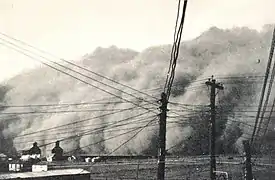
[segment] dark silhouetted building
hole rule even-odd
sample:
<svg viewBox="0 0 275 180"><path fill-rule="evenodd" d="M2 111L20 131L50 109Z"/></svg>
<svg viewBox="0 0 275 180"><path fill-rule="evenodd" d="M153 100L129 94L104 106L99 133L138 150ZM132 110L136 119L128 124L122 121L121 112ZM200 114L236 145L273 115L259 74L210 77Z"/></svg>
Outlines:
<svg viewBox="0 0 275 180"><path fill-rule="evenodd" d="M63 160L63 150L60 146L60 142L58 141L57 141L55 146L52 150L53 155L54 153L53 160L58 161Z"/></svg>
<svg viewBox="0 0 275 180"><path fill-rule="evenodd" d="M32 155L38 155L39 154L40 156L41 152L41 149L37 146L37 142L35 142L34 141L33 146L29 151L29 154Z"/></svg>

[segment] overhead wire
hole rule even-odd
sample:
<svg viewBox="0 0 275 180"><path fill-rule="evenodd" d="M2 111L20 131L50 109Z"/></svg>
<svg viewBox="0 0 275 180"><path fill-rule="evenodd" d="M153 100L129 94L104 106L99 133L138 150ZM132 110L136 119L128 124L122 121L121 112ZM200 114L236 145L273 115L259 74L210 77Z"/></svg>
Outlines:
<svg viewBox="0 0 275 180"><path fill-rule="evenodd" d="M249 124L245 122L238 120L227 119L226 121L229 122L236 122L242 124L247 127L247 126L251 127L255 127L251 124ZM168 151L182 144L182 142L180 142L176 144L167 149L167 151ZM250 139L250 138L252 134L248 133L242 132L242 135L247 135L249 136L245 139ZM268 130L271 132L273 132L273 130ZM178 117L172 117L175 118L180 118ZM191 122L190 124L192 124Z"/></svg>
<svg viewBox="0 0 275 180"><path fill-rule="evenodd" d="M33 114L54 114L63 113L61 114L70 113L77 113L94 112L106 112L111 111L124 110L128 110L128 108L123 108L125 109L95 109L79 110L80 111L74 110L70 110L64 111L66 110L60 111L37 111L21 112L2 112L0 115L18 115ZM151 109L153 109L152 107ZM0 117L1 119L1 116Z"/></svg>
<svg viewBox="0 0 275 180"><path fill-rule="evenodd" d="M177 13L176 17L176 21L175 26L173 39L174 43L172 46L172 48L171 52L174 52L177 40L178 36L177 38L178 21L180 12L181 0L178 0ZM165 89L168 84L169 77L172 65L173 53L171 53L170 57L170 61L167 75L166 80L164 87L164 90L163 90L165 93Z"/></svg>
<svg viewBox="0 0 275 180"><path fill-rule="evenodd" d="M52 140L60 139L68 137L68 133L69 134L79 135L81 137L79 132L72 129L66 128L68 129L62 129L61 132L57 132L49 134L51 136L58 136L56 139L56 137L48 139L47 138L45 135L40 135L32 137L25 137L21 139L17 139L15 140L20 142L15 142L14 144L22 143L22 141L20 140L32 140L27 142L39 141ZM124 130L131 129L130 127L125 128L121 128L121 127L131 125L135 125L142 124L148 121L149 118L152 118L150 117L145 117L137 120L133 120L128 122L129 123L119 124L115 125L110 123L111 124L105 127L102 126L97 128L103 128L101 129L97 129L97 131L91 133L91 135L94 134L99 134L103 132L104 130L104 134L106 132L111 132L120 131ZM86 128L82 128L81 131L90 131L95 129L90 129L90 127L94 125L88 125L84 127ZM43 138L38 140L37 138ZM84 133L86 132L82 132L80 133ZM152 126L154 126L153 124Z"/></svg>
<svg viewBox="0 0 275 180"><path fill-rule="evenodd" d="M12 115L8 116L4 116L6 117L4 118L0 116L0 118L2 121L6 121L13 120L20 118L20 116L16 115ZM54 109L55 110L59 109L68 108L68 106L58 107L54 106L54 107L49 106L48 108L47 106L47 110L53 110ZM29 115L29 117L33 117L33 115ZM2 112L5 112L3 109ZM24 117L26 117L25 115Z"/></svg>
<svg viewBox="0 0 275 180"><path fill-rule="evenodd" d="M67 154L70 153L74 152L78 150L92 146L106 141L116 138L120 136L128 134L135 131L139 129L140 128L135 128L135 129L122 133L111 137L107 138L104 139L90 144L80 147L77 148L71 151L67 152Z"/></svg>
<svg viewBox="0 0 275 180"><path fill-rule="evenodd" d="M271 44L270 54L267 65L266 70L263 86L261 94L259 103L258 110L255 121L255 123L251 139L251 144L252 144L254 140L254 136L255 136L258 125L259 118L261 109L262 109L262 105L264 98L267 82L269 76L270 70L270 68L272 61L273 54L275 42L275 28L274 28L272 41Z"/></svg>
<svg viewBox="0 0 275 180"><path fill-rule="evenodd" d="M148 120L156 116L148 116L136 119L134 118L139 117L140 117L145 114L143 114L135 117L129 118L125 118L115 122L102 124L103 126L92 128L94 129L84 129L87 127L92 126L94 125L89 125L84 128L81 129L81 133L79 133L73 130L69 131L65 130L65 132L62 132L62 131L55 134L53 133L49 134L52 136L56 136L60 134L62 135L66 135L66 137L62 137L58 136L58 138L42 139L37 140L36 138L43 137L45 136L39 136L24 138L24 140L28 140L28 139L32 140L27 142L34 142L32 141L34 140L39 141L54 140L59 139L59 141L64 141L70 139L81 137L89 135L98 134L103 132L104 130L104 133L109 132L120 131L124 129L120 127L131 125L136 125L148 122ZM66 133L68 134L69 133L70 135L68 136L67 137ZM20 141L20 145L22 143L21 139ZM74 134L75 135L71 135L73 132ZM17 143L15 142L15 144L19 144ZM120 124L123 123L125 124ZM43 146L45 145L40 145Z"/></svg>
<svg viewBox="0 0 275 180"><path fill-rule="evenodd" d="M92 134L96 132L104 130L102 129L105 128L111 125L105 125L107 126L102 126L97 128L91 129L93 130L86 131L80 134L70 136L59 140L60 142L63 141L71 139L78 138L79 136L83 136L81 137L86 136ZM131 117L125 118L117 122L112 123L115 124L116 124L120 122L127 121L130 119L132 119L134 117L138 117L143 115L147 113L149 112L146 112L146 113L142 113ZM39 147L44 147L49 145L55 143L55 140L54 142L50 142L42 145ZM122 126L120 125L118 124L118 126Z"/></svg>
<svg viewBox="0 0 275 180"><path fill-rule="evenodd" d="M225 75L227 76L225 76L218 75L214 77L217 77L219 79L229 79L233 80L238 79L261 79L265 77L266 76L260 75L249 75L237 76L233 76Z"/></svg>
<svg viewBox="0 0 275 180"><path fill-rule="evenodd" d="M29 52L33 54L49 61L54 64L66 69L70 70L84 77L92 80L102 84L106 86L114 89L119 91L136 98L142 100L146 102L148 102L147 100L133 96L133 94L130 94L117 88L111 86L107 84L90 77L76 71L61 64L48 59L48 58L45 57L38 54L34 53L15 44L2 38L0 38L1 40L6 42L7 43L11 44L16 47L24 50L25 51ZM51 68L63 73L64 74L68 75L82 82L92 86L93 87L98 89L109 94L111 93L105 90L95 86L72 75L54 67L40 60L33 58L31 59L37 60L47 66L51 67ZM12 49L17 51L21 53L23 52L21 51L16 50L18 49L13 48ZM63 59L65 61L68 63L72 64L74 63L71 63ZM93 72L91 72L100 76L103 76ZM79 67L81 67L77 65L75 63L74 65ZM110 80L110 78L106 78L109 80ZM124 100L126 99L122 98L120 98ZM21 41L18 40L18 41L22 43ZM88 71L90 70L84 69ZM23 43L26 44L24 41ZM22 54L26 55L25 53ZM28 57L30 57L29 54ZM113 94L111 94L111 95L115 95ZM126 101L129 102L131 101ZM12 39L14 39L13 37ZM33 47L32 45L31 47ZM10 46L9 48L11 48ZM147 93L146 95L148 95ZM118 97L117 95L116 97ZM134 104L133 102L132 104ZM153 102L152 104L154 104Z"/></svg>
<svg viewBox="0 0 275 180"><path fill-rule="evenodd" d="M36 61L38 61L47 66L57 71L67 75L83 83L93 87L106 93L114 96L125 101L135 105L139 107L140 106L136 103L134 103L124 98L117 95L97 86L90 83L72 75L71 74L61 70L53 66L35 58L21 51L10 46L4 44L0 42L0 44L1 44L14 50ZM84 75L83 74L73 70L53 61L53 63L70 70L85 77L89 79L93 79L95 81L100 83L117 90L136 98L142 100L146 102L150 102L146 100L145 100L141 98L136 97L129 93L123 91L117 88L111 86L107 84L103 83L88 76ZM147 108L144 109L148 110ZM149 103L151 103L154 104L151 102Z"/></svg>
<svg viewBox="0 0 275 180"><path fill-rule="evenodd" d="M53 135L54 132L61 132L63 131L67 133L74 132L76 132L76 129L79 128L81 129L79 130L83 130L92 126L93 127L106 129L107 128L113 127L117 127L117 123L119 126L128 125L137 121L139 122L137 123L142 123L143 121L141 120L146 120L146 118L149 118L153 116L149 116L143 117L141 116L146 115L146 113L140 113L140 114L126 118L121 120L104 122L96 123L86 124L85 126L81 125L75 126L72 128L73 127L64 126L61 130L60 128L52 129L45 131L39 132L41 131L39 131L34 134L27 135L29 136L33 136L38 137L37 133L50 133L50 135ZM120 123L125 123L123 124L119 124ZM20 136L16 137L19 138L20 138ZM22 137L25 138L25 136ZM32 138L34 137L29 137ZM90 128L89 130L91 130ZM137 118L139 119L136 119ZM98 126L100 127L97 127ZM71 131L68 131L69 130Z"/></svg>
<svg viewBox="0 0 275 180"><path fill-rule="evenodd" d="M135 96L134 95L117 88L111 86L107 84L95 79L83 74L68 67L54 61L50 60L49 59L45 57L32 52L26 49L22 48L19 46L4 39L3 39L0 37L1 40L6 42L7 43L11 44L16 47L33 54L42 58L50 62L63 68L67 69L80 75L84 77L92 80L99 83L111 88L115 89L116 90L126 94L138 99L148 102L148 101L141 98L139 98ZM74 76L72 76L72 75L54 67L40 60L33 58L31 58L38 61L49 67L72 77L91 86L104 92L109 94L111 93L103 89L93 85ZM117 95L111 94L112 95L118 97ZM12 48L12 49L17 51L16 49ZM121 96L120 99L123 99ZM22 54L26 55L25 53ZM18 52L20 52L19 50Z"/></svg>
<svg viewBox="0 0 275 180"><path fill-rule="evenodd" d="M115 97L106 97L99 99L94 99L96 100L86 102L70 103L60 103L42 104L5 104L0 104L0 108L24 108L45 107L49 107L53 106L54 107L58 107L62 108L61 106L67 107L74 106L79 106L104 105L108 105L114 103L114 104L123 103L128 103L130 102L120 101L112 101L110 100L117 98ZM151 91L159 90L162 88L160 87L158 88L142 89L140 90ZM174 83L173 86L183 85L182 84L182 83ZM133 100L137 99L135 98L131 99ZM109 101L104 101L104 100L108 100ZM137 93L132 93L135 94Z"/></svg>
<svg viewBox="0 0 275 180"><path fill-rule="evenodd" d="M269 124L271 120L272 114L274 111L275 102L275 98L274 98L270 112L268 117L267 122L265 125L263 135L264 137L266 135Z"/></svg>
<svg viewBox="0 0 275 180"><path fill-rule="evenodd" d="M266 109L269 102L269 98L272 90L273 82L274 84L275 70L275 62L274 60L273 67L271 73L271 75L269 84L268 89L266 96L265 102L264 104L262 113L260 119L258 127L262 127L261 126L263 122L263 118L266 112ZM270 51L270 55L269 59L273 59L274 50L275 46L275 26L274 28L274 32L271 49ZM258 131L255 133L257 134L261 133L260 132L259 128Z"/></svg>
<svg viewBox="0 0 275 180"><path fill-rule="evenodd" d="M133 120L127 118L125 122L125 120L122 120L118 122L96 123L98 124L94 123L90 125L85 125L85 127L81 126L73 127L73 129L71 128L66 127L62 129L57 129L53 131L57 131L57 133L47 131L48 134L49 132L51 136L67 133L75 133L76 135L76 128L82 128L80 129L81 131L85 130L90 127L93 126L101 125L101 126L96 128L96 130L106 130L129 125L138 124L146 122L148 118L155 117L155 115L151 115L153 116L138 118L140 119L134 119L134 117L133 116ZM175 123L183 125L194 124L194 123L185 122L179 121L168 121L167 124L173 124ZM36 136L34 137L22 137L20 138L26 139L34 139L39 137L43 137L46 135L42 135L40 136L36 134L32 134L29 136ZM116 123L121 123L122 122L125 124L118 124ZM103 129L98 129L98 128L102 128ZM99 132L101 131L97 131L95 132ZM18 136L17 141L19 137ZM184 117L187 118L189 117ZM91 130L90 128L89 130ZM77 134L79 134L78 132ZM105 126L102 126L103 125ZM69 130L71 131L68 131Z"/></svg>
<svg viewBox="0 0 275 180"><path fill-rule="evenodd" d="M62 108L62 106L66 107L75 106L83 106L100 105L109 105L113 103L114 104L123 103L127 103L129 102L121 101L113 101L99 102L97 99L94 103L94 101L90 102L76 103L67 103L49 104L30 104L18 105L14 104L0 105L1 108L26 108L42 107L57 107ZM112 99L111 97L110 99Z"/></svg>
<svg viewBox="0 0 275 180"><path fill-rule="evenodd" d="M112 112L108 113L99 115L94 117L84 119L80 120L79 120L75 122L68 123L56 126L45 129L44 129L37 131L32 132L19 135L15 136L11 136L11 138L21 137L26 136L33 134L35 134L48 131L50 130L57 129L63 127L67 127L71 125L75 125L76 124L85 122L90 121L94 119L102 118L107 116L116 114L121 112L125 112L126 110L118 110L120 111ZM133 110L137 108L134 107L129 108L128 110ZM150 111L145 111L144 114L148 113Z"/></svg>
<svg viewBox="0 0 275 180"><path fill-rule="evenodd" d="M90 134L98 132L99 131L94 131L92 132L86 133L85 131L84 135L90 135ZM68 137L64 139L67 139L72 138L77 136L72 136L74 137ZM168 123L172 123L174 122L170 122ZM119 125L118 124L118 126L119 126Z"/></svg>
<svg viewBox="0 0 275 180"><path fill-rule="evenodd" d="M65 129L61 129L59 128L63 127L66 129L76 130L74 129L79 128L83 127L81 126L74 126L73 129L66 127L72 125L72 124L71 122L70 124L66 124L64 125L58 126L51 128L38 131L33 132L28 134L18 135L20 136L15 136L12 138L18 138L22 137L21 138L26 136L35 135L36 138L38 136L35 134L40 133L49 133L51 130L51 134L52 136L52 131L56 131L61 132L59 131L63 130ZM83 120L79 120L81 121L78 121L74 123L73 124L76 125L78 123L83 122ZM90 119L85 119L85 121L87 121L95 118L88 118ZM93 126L97 125L99 124L94 123ZM123 109L122 111L126 110L130 110L128 109ZM87 127L87 126L88 125L84 126ZM117 113L116 111L115 113ZM101 115L100 117L102 117ZM101 122L100 124L102 124Z"/></svg>
<svg viewBox="0 0 275 180"><path fill-rule="evenodd" d="M255 127L247 122L244 122L239 119L238 121L236 120L230 119L225 120L228 122L236 122L246 126L254 128ZM259 112L257 111L248 111L250 110L243 111L234 109L234 112L233 118L237 119L235 118L239 116L238 115L234 113L242 112L247 112L245 113L250 112ZM220 102L220 97L219 100L219 107L220 107L222 112L216 113L219 114L222 118L223 116L223 106ZM243 117L241 118L244 119L243 115L239 117ZM230 117L230 115L226 115L229 117ZM255 117L251 117L249 118L253 118ZM261 129L261 127L258 128ZM246 139L249 140L249 138ZM251 135L253 134L248 134Z"/></svg>
<svg viewBox="0 0 275 180"><path fill-rule="evenodd" d="M134 129L117 135L107 138L106 138L103 140L98 141L84 146L82 146L68 152L66 153L68 154L81 149L85 148L101 143L118 137L123 135L131 133L137 130L139 130L139 132L136 132L132 137L121 144L116 148L115 147L115 151L116 151L131 140L139 133L145 128L150 126L148 124L149 124L156 120L156 118L155 118L152 120L146 125L141 127L135 128ZM112 152L107 155L109 155L113 153L114 153L114 149ZM177 126L170 126L172 127L168 127L168 128L172 128Z"/></svg>
<svg viewBox="0 0 275 180"><path fill-rule="evenodd" d="M104 134L105 133L120 131L128 130L133 129L144 129L144 126L138 126L136 127L128 128L112 129L113 127L110 128L105 130L104 128ZM57 138L40 139L27 138L31 140L32 141L21 141L17 143L18 142L13 143L16 145L20 144L33 143L33 141L41 141L56 140ZM86 134L86 132L84 132L84 136L88 135L92 135L94 134L96 135L102 132L103 130L98 130L96 131L90 132ZM65 137L64 139L66 140L72 138L82 137L79 135L74 135L76 136ZM167 130L168 129L174 128L179 126L178 125L174 125L172 126L168 126ZM146 122L148 122L148 119L145 121L133 123L134 124L138 124ZM152 124L154 125L148 125L145 127L154 127L158 125L156 124ZM169 122L168 125L173 124L175 123L173 122ZM153 130L147 130L150 131L155 131L155 129L151 129ZM120 127L120 124L116 126L116 127ZM64 137L60 137L61 139Z"/></svg>
<svg viewBox="0 0 275 180"><path fill-rule="evenodd" d="M167 79L166 81L169 82L165 85L164 89L164 92L166 92L167 98L168 101L169 99L171 91L171 88L174 80L176 67L177 63L178 55L179 55L179 51L181 40L183 27L185 16L187 4L187 0L184 0L184 2L182 14L179 27L176 34L176 41L174 42L171 54L172 54L171 57L174 57L170 60L171 66L169 69L171 71L168 71L169 76L167 76L168 81ZM179 2L180 4L180 1Z"/></svg>
<svg viewBox="0 0 275 180"><path fill-rule="evenodd" d="M91 70L80 66L75 63L69 61L64 59L64 58L57 57L57 56L38 48L23 41L10 36L1 32L0 33L0 34L8 38L18 42L34 49L44 54L46 54L56 59L62 60L62 61L74 66L91 73L95 75L108 80L115 83L128 88L132 90L142 94L150 97L155 99L159 99L146 93L131 87L131 86L126 85L114 80L110 78L100 74Z"/></svg>
<svg viewBox="0 0 275 180"><path fill-rule="evenodd" d="M92 101L87 102L69 103L64 103L46 104L10 104L0 104L0 108L25 108L30 107L28 108L41 107L49 107L53 106L54 107L58 107L63 108L59 106L63 106L65 107L76 106L85 106L90 105L88 106L95 105L108 105L114 103L114 104L123 103L128 103L130 102L120 101L109 101L111 100L117 98L115 97L103 97L105 98L97 99L96 99ZM149 91L153 91L161 89L162 88L152 88L150 89L144 89L142 90ZM176 85L182 85L180 84L173 84ZM136 100L136 98L135 98L131 100ZM104 101L104 100L108 100L108 101ZM134 92L133 94L135 94Z"/></svg>
<svg viewBox="0 0 275 180"><path fill-rule="evenodd" d="M154 119L150 121L144 126L139 130L132 136L127 140L122 143L117 147L109 153L107 154L109 155L113 154L115 152L123 146L127 144L128 142L132 140L142 131L147 127L154 121L158 118L154 118Z"/></svg>

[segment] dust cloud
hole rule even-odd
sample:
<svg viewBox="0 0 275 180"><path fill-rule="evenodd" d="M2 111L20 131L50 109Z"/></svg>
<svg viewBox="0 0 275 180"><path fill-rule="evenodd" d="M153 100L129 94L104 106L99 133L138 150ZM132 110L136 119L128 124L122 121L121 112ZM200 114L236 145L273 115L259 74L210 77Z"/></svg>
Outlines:
<svg viewBox="0 0 275 180"><path fill-rule="evenodd" d="M114 154L155 154L157 146L158 124L157 115L149 111L159 112L157 100L160 96L165 80L170 57L171 45L162 45L148 48L141 52L137 52L129 49L121 49L115 46L107 48L97 48L93 53L85 55L82 59L75 61L79 65L151 95L155 98L141 94L73 66L67 65L69 67L99 81L99 83L67 70L71 74L115 95L115 97L47 67L41 67L16 76L1 84L1 101L5 108L1 109L0 121L1 129L0 137L1 143L0 152L6 153L30 148L33 142L37 141L42 148L44 153L48 153L53 147L56 140L60 140L65 152L71 152L81 149L87 153L98 154L106 154L111 153L115 150ZM266 25L261 32L245 28L237 28L224 30L214 27L205 32L195 39L186 42L182 42L177 66L175 82L170 100L168 117L167 140L167 149L172 153L195 154L204 154L208 152L209 91L204 82L213 75L226 88L219 92L217 100L218 111L217 118L217 125L218 151L228 153L238 152L241 148L241 141L251 134L263 81L263 77L267 63L272 33L272 25ZM27 106L36 104L56 104L56 106ZM66 103L89 103L74 105L58 105ZM100 83L105 83L116 88L115 90ZM26 105L23 107L8 107L14 105ZM126 99L133 103L124 102L120 98ZM150 126L142 129L150 121ZM19 112L38 112L23 114ZM115 149L124 143L121 148ZM271 99L275 96L273 92ZM252 76L259 76L253 79ZM120 92L124 91L130 94ZM136 134L140 129L140 133Z"/></svg>

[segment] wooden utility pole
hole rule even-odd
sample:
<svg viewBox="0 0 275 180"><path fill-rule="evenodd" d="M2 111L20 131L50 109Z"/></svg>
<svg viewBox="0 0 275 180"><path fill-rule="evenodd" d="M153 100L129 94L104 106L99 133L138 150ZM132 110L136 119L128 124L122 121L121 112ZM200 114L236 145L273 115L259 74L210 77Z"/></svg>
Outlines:
<svg viewBox="0 0 275 180"><path fill-rule="evenodd" d="M136 172L136 180L140 179L139 178L139 170L140 160L138 160L138 162Z"/></svg>
<svg viewBox="0 0 275 180"><path fill-rule="evenodd" d="M216 80L214 80L212 75L212 79L209 79L206 83L206 85L211 87L210 101L211 111L211 120L209 126L209 142L210 160L210 178L211 180L215 180L216 178L215 174L216 170L216 166L215 151L215 137L216 131L215 120L216 114L215 105L216 89L218 89L223 90L223 86L219 83L216 83Z"/></svg>
<svg viewBox="0 0 275 180"><path fill-rule="evenodd" d="M248 140L247 140L243 141L243 142L245 154L245 172L244 176L245 180L253 180L252 170L251 159L251 153L250 144Z"/></svg>
<svg viewBox="0 0 275 180"><path fill-rule="evenodd" d="M157 179L160 180L164 180L165 176L165 164L166 146L166 126L167 110L167 106L168 102L166 93L162 93L161 96L161 105L160 109L161 111L159 125L159 138L158 157L158 166Z"/></svg>

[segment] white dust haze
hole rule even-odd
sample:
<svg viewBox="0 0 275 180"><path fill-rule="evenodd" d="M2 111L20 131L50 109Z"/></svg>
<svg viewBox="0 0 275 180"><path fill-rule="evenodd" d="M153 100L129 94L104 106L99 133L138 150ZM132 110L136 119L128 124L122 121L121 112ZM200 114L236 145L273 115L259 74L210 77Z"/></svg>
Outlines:
<svg viewBox="0 0 275 180"><path fill-rule="evenodd" d="M156 99L141 94L73 66L67 65L69 67L99 81L97 82L80 76L73 72L71 74L116 95L115 97L47 67L42 67L19 75L1 84L6 88L1 99L3 105L61 104L66 103L92 103L88 105L48 107L31 107L17 108L11 107L3 109L0 116L1 130L0 136L1 142L0 152L11 152L12 146L17 150L27 149L31 147L33 142L37 141L42 147L43 153L47 153L53 148L55 140L61 140L61 145L66 153L81 149L88 153L97 154L107 154L115 150L114 154L155 154L157 145L158 125L157 119L149 126L133 137L137 131L135 128L144 126L157 115L147 112L144 108L138 107L106 116L103 115L119 110L134 107L132 103L126 103L117 97L127 99L138 105L158 112L158 105L153 105L119 91L122 90L156 104ZM263 76L265 71L269 52L272 33L272 25L266 25L261 32L245 28L238 28L227 30L223 30L213 27L194 40L182 43L176 72L176 76L170 101L188 105L189 106L169 104L167 139L167 149L178 143L180 144L169 152L191 152L198 154L207 152L207 127L208 117L203 118L199 115L203 110L196 105L209 105L209 91L205 83L206 79L214 75L217 80L224 84L225 89L219 93L217 103L220 108L217 119L218 123L222 126L219 130L218 138L225 147L240 148L241 140L251 134L254 123L257 107L262 86L263 78L252 79L248 78L229 78L227 77ZM114 46L107 48L98 48L91 54L86 55L75 63L110 78L159 98L165 81L170 57L171 45L164 45L149 48L140 53L129 49L120 49ZM10 115L6 113L19 112L29 112L32 111L42 111L46 112L65 111L75 111L64 113L47 113ZM98 83L102 82L117 88L116 90ZM115 149L132 137L134 138L120 148ZM130 118L143 113L144 115L134 118ZM271 97L272 101L275 95L273 91ZM53 127L65 125L57 129ZM52 144L45 146L42 145L52 143Z"/></svg>

